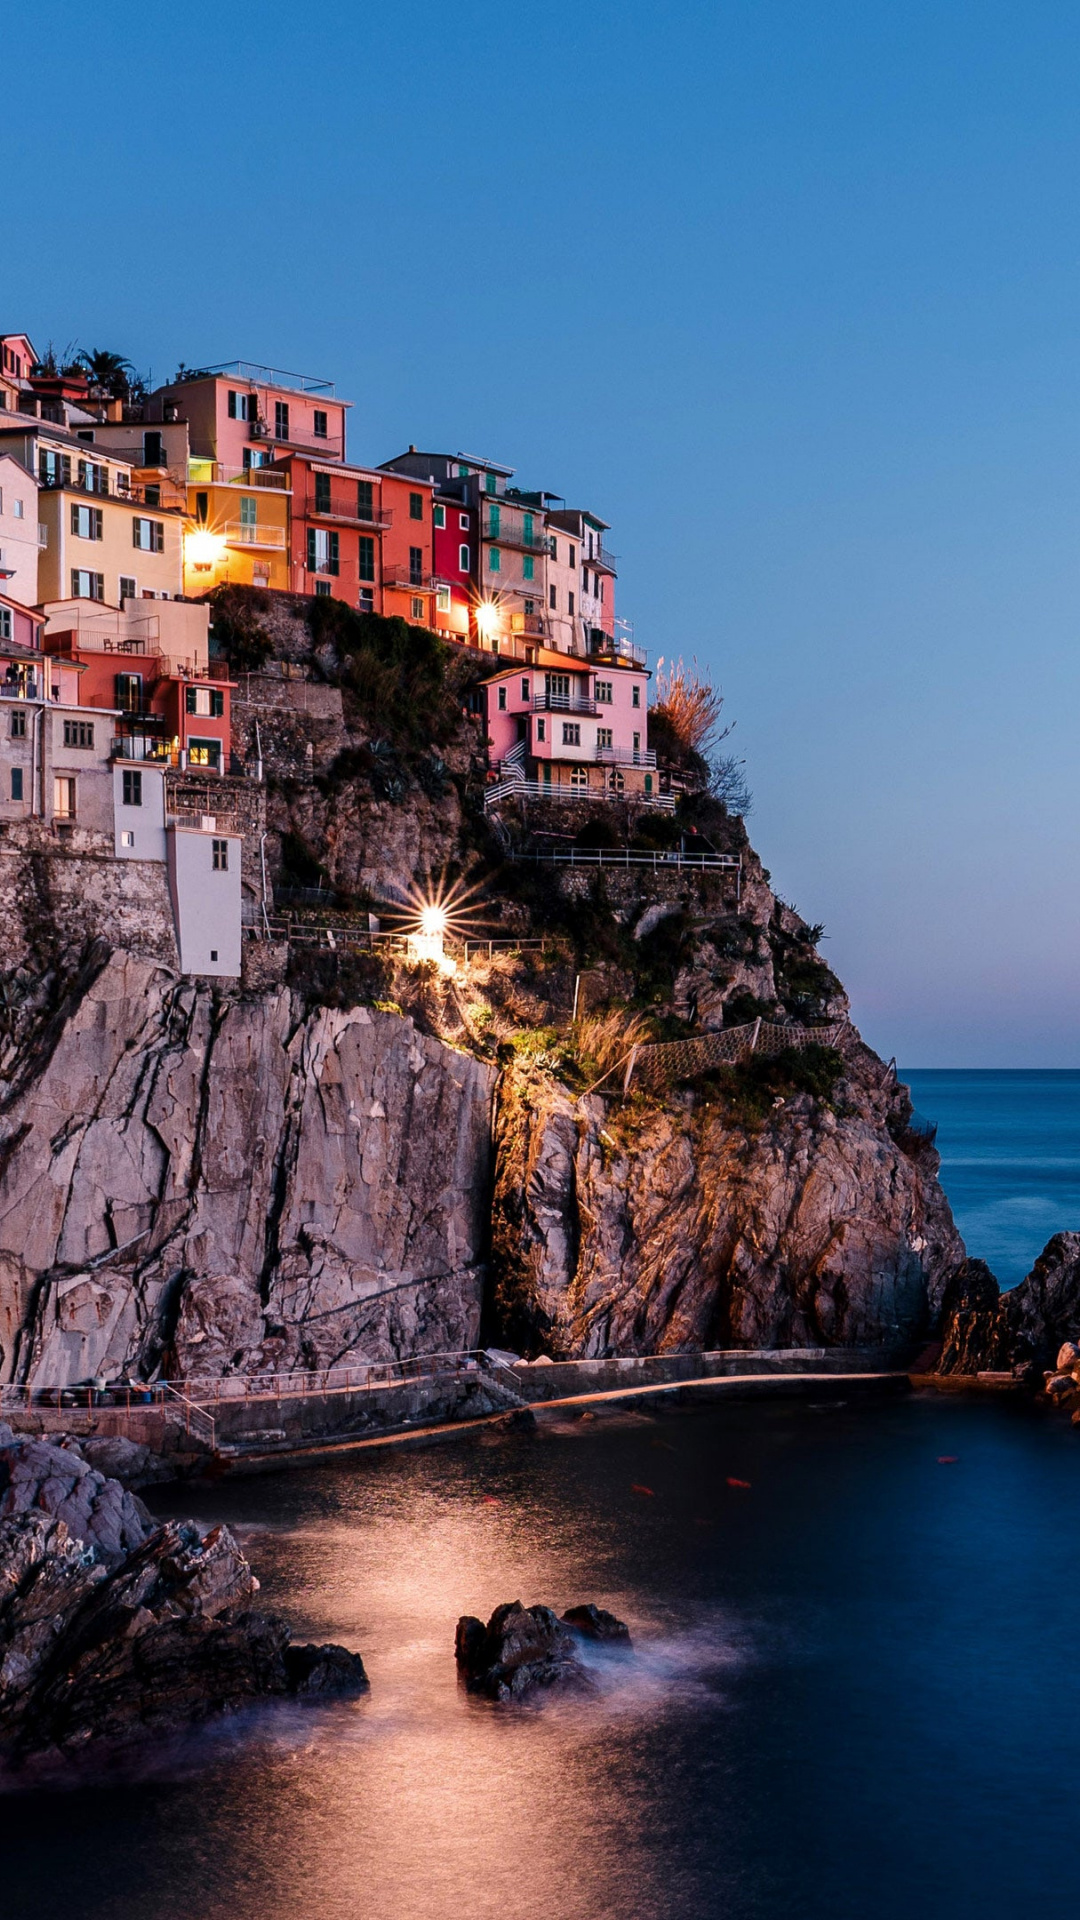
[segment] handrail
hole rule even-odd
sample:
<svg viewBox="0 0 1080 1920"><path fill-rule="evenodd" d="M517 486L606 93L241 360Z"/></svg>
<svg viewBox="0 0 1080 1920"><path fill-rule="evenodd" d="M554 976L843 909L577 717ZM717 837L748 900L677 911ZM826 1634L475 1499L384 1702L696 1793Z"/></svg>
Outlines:
<svg viewBox="0 0 1080 1920"><path fill-rule="evenodd" d="M642 850L573 847L532 851L509 851L508 858L512 861L552 862L572 865L650 866L658 870L670 866L741 872L742 862L739 856L682 852L678 849L649 851Z"/></svg>
<svg viewBox="0 0 1080 1920"><path fill-rule="evenodd" d="M538 781L512 780L491 785L485 790L484 801L485 811L506 797L540 798L557 801L575 801L584 803L627 801L639 802L649 811L674 811L677 801L676 795L660 793L645 794L618 792L606 787L577 787L553 783L549 785Z"/></svg>

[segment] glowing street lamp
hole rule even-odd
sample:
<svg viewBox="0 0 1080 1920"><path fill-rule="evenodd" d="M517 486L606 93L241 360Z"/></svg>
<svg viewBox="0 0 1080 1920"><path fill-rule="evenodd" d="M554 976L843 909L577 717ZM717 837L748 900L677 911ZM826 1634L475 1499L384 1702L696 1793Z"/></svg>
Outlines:
<svg viewBox="0 0 1080 1920"><path fill-rule="evenodd" d="M444 952L444 938L448 924L448 916L444 908L434 903L427 903L420 909L418 930L409 937L410 957L418 962L430 961L442 967L446 964Z"/></svg>
<svg viewBox="0 0 1080 1920"><path fill-rule="evenodd" d="M476 621L478 633L483 641L491 641L501 629L502 624L501 613L497 603L490 601L481 601L476 608Z"/></svg>
<svg viewBox="0 0 1080 1920"><path fill-rule="evenodd" d="M200 570L212 567L217 563L225 551L226 543L225 538L203 527L187 532L185 536L185 563Z"/></svg>

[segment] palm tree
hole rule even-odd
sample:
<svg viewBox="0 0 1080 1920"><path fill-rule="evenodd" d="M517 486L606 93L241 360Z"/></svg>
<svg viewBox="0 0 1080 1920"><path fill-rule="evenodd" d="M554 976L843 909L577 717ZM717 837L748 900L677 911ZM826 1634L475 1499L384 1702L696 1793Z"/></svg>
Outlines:
<svg viewBox="0 0 1080 1920"><path fill-rule="evenodd" d="M109 350L89 350L81 349L77 357L77 364L86 372L92 386L107 393L113 399L127 399L131 392L134 367L131 361Z"/></svg>

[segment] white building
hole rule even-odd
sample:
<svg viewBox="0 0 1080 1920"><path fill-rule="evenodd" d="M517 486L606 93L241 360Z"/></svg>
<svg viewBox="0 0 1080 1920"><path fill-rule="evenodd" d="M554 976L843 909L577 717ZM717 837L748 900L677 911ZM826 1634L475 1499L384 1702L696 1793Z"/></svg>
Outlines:
<svg viewBox="0 0 1080 1920"><path fill-rule="evenodd" d="M0 591L25 606L35 606L38 601L38 556L47 538L45 528L38 522L38 486L36 478L10 453L0 451Z"/></svg>

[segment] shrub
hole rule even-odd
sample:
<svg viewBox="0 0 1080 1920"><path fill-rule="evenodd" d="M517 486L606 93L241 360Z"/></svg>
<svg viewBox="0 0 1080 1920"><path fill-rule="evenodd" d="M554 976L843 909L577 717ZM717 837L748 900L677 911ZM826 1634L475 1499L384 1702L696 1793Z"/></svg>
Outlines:
<svg viewBox="0 0 1080 1920"><path fill-rule="evenodd" d="M838 1050L815 1043L799 1048L790 1048L771 1056L754 1055L738 1065L718 1069L700 1082L706 1095L710 1089L722 1100L733 1122L749 1130L761 1126L778 1104L798 1094L807 1094L824 1106L832 1107L836 1087L846 1068Z"/></svg>

